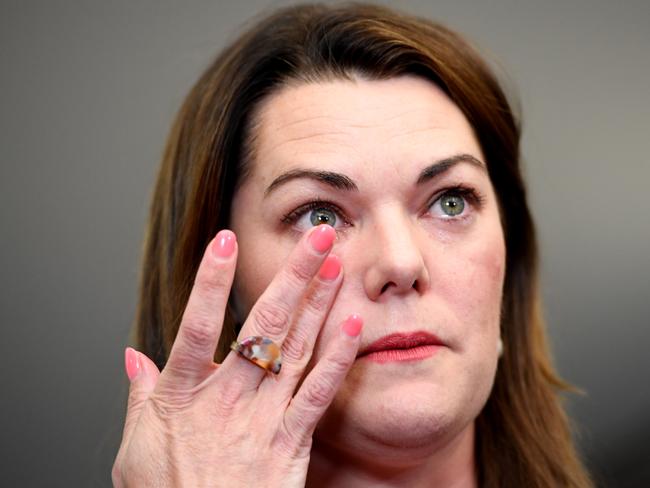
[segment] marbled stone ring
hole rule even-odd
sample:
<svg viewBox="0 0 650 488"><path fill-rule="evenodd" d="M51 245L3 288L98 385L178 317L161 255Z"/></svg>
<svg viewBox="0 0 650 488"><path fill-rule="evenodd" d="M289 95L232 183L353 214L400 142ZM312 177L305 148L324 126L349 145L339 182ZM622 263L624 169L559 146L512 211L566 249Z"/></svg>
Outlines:
<svg viewBox="0 0 650 488"><path fill-rule="evenodd" d="M260 367L275 374L280 372L282 360L280 347L269 338L260 336L245 337L242 341L233 341L230 348L246 359Z"/></svg>

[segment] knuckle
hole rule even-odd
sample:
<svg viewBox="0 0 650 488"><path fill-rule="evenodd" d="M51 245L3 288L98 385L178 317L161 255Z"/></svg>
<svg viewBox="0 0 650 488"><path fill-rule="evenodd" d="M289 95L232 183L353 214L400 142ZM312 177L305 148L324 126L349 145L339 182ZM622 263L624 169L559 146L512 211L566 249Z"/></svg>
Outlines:
<svg viewBox="0 0 650 488"><path fill-rule="evenodd" d="M294 362L301 362L306 355L308 347L307 339L301 334L295 333L288 335L283 344L282 351L282 357Z"/></svg>
<svg viewBox="0 0 650 488"><path fill-rule="evenodd" d="M290 263L287 271L290 279L298 284L298 285L303 286L313 278L315 272L309 264L310 263L306 260L302 261L298 261Z"/></svg>
<svg viewBox="0 0 650 488"><path fill-rule="evenodd" d="M333 376L339 376L343 375L348 371L352 364L354 357L350 357L341 355L331 356L327 361L327 369L329 374Z"/></svg>
<svg viewBox="0 0 650 488"><path fill-rule="evenodd" d="M253 314L253 319L255 327L262 332L272 336L280 335L286 328L289 322L290 316L289 312L280 305L264 304Z"/></svg>
<svg viewBox="0 0 650 488"><path fill-rule="evenodd" d="M325 408L330 402L332 398L333 385L327 378L322 378L309 386L309 387L305 392L305 402L308 407L319 409Z"/></svg>
<svg viewBox="0 0 650 488"><path fill-rule="evenodd" d="M209 319L200 315L192 314L187 318L186 322L182 328L184 341L185 339L192 350L193 347L200 348L204 347L212 341L214 332L214 328Z"/></svg>
<svg viewBox="0 0 650 488"><path fill-rule="evenodd" d="M321 286L315 286L308 292L304 299L307 307L311 310L318 313L325 311L329 305L329 298L330 290Z"/></svg>
<svg viewBox="0 0 650 488"><path fill-rule="evenodd" d="M354 359L340 356L333 356L326 360L325 367L317 379L309 385L305 384L306 388L305 393L305 400L308 405L314 408L322 409L326 407L332 399L338 384L342 378L349 369Z"/></svg>
<svg viewBox="0 0 650 488"><path fill-rule="evenodd" d="M196 275L194 284L200 289L212 295L225 295L229 280L224 271L220 269L200 269Z"/></svg>

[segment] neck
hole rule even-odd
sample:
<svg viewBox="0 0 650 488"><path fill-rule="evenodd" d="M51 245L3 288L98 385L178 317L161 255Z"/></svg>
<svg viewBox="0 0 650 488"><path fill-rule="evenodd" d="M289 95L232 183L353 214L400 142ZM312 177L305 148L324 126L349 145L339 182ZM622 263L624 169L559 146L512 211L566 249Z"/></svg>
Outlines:
<svg viewBox="0 0 650 488"><path fill-rule="evenodd" d="M476 475L474 451L474 425L470 426L453 439L424 454L420 451L414 452L412 456L406 456L410 461L397 464L392 461L397 458L405 459L403 448L387 448L384 455L375 455L378 451L376 446L372 449L360 449L355 453L342 450L314 439L306 485L308 488L345 487L408 487L476 488L478 484ZM372 450L372 456L358 455ZM398 449L402 452L391 454L390 449Z"/></svg>

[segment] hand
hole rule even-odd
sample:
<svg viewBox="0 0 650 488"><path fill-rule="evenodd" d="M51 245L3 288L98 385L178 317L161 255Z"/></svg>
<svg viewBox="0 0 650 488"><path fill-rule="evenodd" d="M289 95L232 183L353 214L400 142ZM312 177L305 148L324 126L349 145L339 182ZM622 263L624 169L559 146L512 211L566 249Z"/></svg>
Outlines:
<svg viewBox="0 0 650 488"><path fill-rule="evenodd" d="M342 280L339 258L329 255L335 236L333 227L321 224L302 238L284 265L254 306L243 326L238 340L251 336L267 336L282 347L282 368L278 376L267 372L234 352L230 352L221 365L213 360L235 271L237 252L235 234L222 230L209 245L203 257L167 363L162 372L143 354L128 348L125 354L131 384L122 442L111 473L116 487L209 486L304 486L309 462L313 432L350 368L358 350L361 318L350 316L326 348L326 352L300 384L319 332L328 314Z"/></svg>

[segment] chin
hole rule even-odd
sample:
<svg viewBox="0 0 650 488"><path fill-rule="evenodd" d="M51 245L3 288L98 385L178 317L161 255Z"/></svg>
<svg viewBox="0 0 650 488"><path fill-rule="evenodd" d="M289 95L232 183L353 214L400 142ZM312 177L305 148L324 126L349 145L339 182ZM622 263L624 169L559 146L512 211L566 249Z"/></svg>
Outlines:
<svg viewBox="0 0 650 488"><path fill-rule="evenodd" d="M427 456L471 426L483 403L475 405L462 399L462 395L455 397L446 396L435 386L417 382L397 388L379 389L367 389L344 388L337 397L319 425L315 435L317 441L361 457L385 460L385 465L406 466L419 458Z"/></svg>

